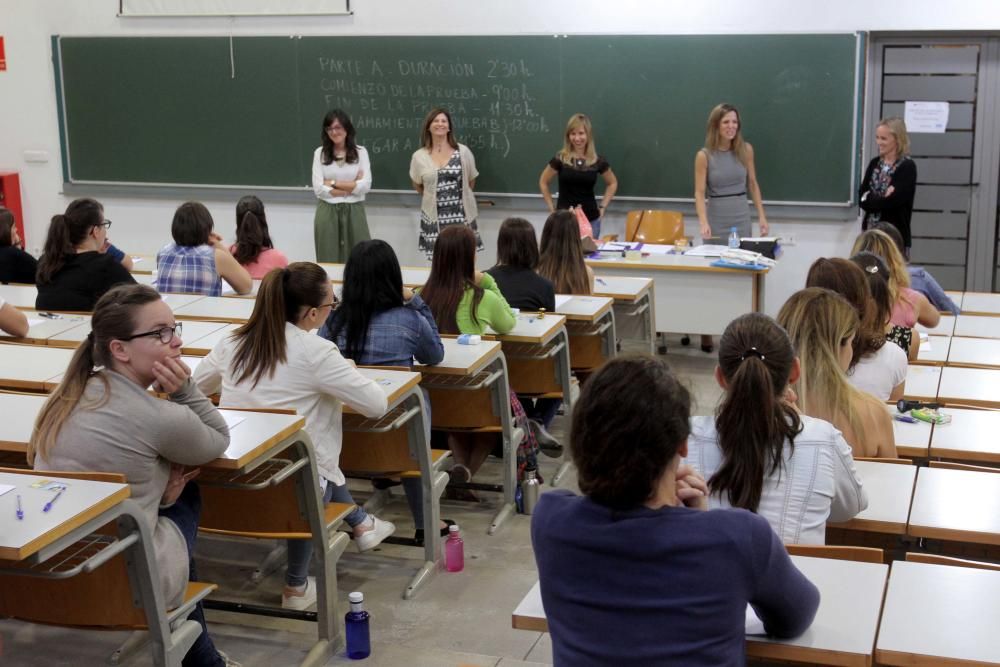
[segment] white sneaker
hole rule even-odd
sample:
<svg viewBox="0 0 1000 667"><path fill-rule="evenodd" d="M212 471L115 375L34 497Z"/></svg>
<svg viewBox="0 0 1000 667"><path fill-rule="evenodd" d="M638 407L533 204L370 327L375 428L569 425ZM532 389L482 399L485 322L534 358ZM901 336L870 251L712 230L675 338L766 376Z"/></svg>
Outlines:
<svg viewBox="0 0 1000 667"><path fill-rule="evenodd" d="M241 663L235 661L231 659L228 655L221 651L217 651L219 657L223 660L225 667L242 667Z"/></svg>
<svg viewBox="0 0 1000 667"><path fill-rule="evenodd" d="M379 545L383 540L393 534L395 530L395 525L391 522L379 519L373 515L370 515L372 529L354 538L354 542L359 552L364 552L372 549Z"/></svg>
<svg viewBox="0 0 1000 667"><path fill-rule="evenodd" d="M282 608L291 610L304 611L315 605L317 600L316 585L315 577L307 577L307 581L301 595L291 595L287 592L290 588L286 587L282 595Z"/></svg>

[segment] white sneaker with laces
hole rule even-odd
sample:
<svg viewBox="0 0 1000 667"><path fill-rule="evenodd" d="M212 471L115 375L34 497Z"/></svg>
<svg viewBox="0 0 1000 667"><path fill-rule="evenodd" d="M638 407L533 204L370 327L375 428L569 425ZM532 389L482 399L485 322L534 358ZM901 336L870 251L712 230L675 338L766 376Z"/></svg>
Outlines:
<svg viewBox="0 0 1000 667"><path fill-rule="evenodd" d="M291 610L304 611L315 605L317 598L315 577L307 577L307 581L301 595L290 595L288 586L282 594L282 608Z"/></svg>
<svg viewBox="0 0 1000 667"><path fill-rule="evenodd" d="M391 522L379 519L373 515L368 515L371 522L372 529L365 532L354 538L354 542L359 552L364 552L372 549L379 545L383 540L393 534L395 530L395 525Z"/></svg>

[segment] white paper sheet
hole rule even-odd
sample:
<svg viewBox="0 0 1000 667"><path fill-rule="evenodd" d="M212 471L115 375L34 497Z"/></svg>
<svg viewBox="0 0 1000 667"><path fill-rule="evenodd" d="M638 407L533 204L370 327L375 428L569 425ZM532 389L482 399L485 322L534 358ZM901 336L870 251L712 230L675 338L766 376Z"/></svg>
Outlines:
<svg viewBox="0 0 1000 667"><path fill-rule="evenodd" d="M720 245L702 244L704 245L697 246L685 252L684 254L690 256L713 257L720 257L724 251L728 250L728 246Z"/></svg>
<svg viewBox="0 0 1000 667"><path fill-rule="evenodd" d="M574 297L571 295L555 295L555 306L557 312L567 303Z"/></svg>
<svg viewBox="0 0 1000 667"><path fill-rule="evenodd" d="M13 485L0 484L0 496L1 496L10 491L17 488Z"/></svg>
<svg viewBox="0 0 1000 667"><path fill-rule="evenodd" d="M749 635L766 636L763 623L757 616L751 605L747 604L745 612L745 634Z"/></svg>
<svg viewBox="0 0 1000 667"><path fill-rule="evenodd" d="M906 101L905 106L904 120L906 128L909 133L944 133L947 127L950 107L948 102Z"/></svg>
<svg viewBox="0 0 1000 667"><path fill-rule="evenodd" d="M237 426L244 421L245 421L245 417L235 412L221 412L221 413L229 428L231 430Z"/></svg>

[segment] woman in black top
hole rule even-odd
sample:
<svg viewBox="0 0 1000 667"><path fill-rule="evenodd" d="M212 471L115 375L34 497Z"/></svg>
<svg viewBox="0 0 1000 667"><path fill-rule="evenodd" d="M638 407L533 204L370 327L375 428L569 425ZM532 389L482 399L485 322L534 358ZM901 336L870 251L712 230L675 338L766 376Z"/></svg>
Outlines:
<svg viewBox="0 0 1000 667"><path fill-rule="evenodd" d="M876 130L876 139L879 155L871 160L866 170L859 192L860 207L865 211L862 230L867 230L872 223L881 221L893 224L903 237L907 259L911 246L911 220L917 176L916 164L909 157L909 142L904 121L896 116L881 120Z"/></svg>
<svg viewBox="0 0 1000 667"><path fill-rule="evenodd" d="M602 219L617 190L617 180L607 160L596 153L590 118L584 114L574 114L569 120L565 132L563 149L547 164L540 177L539 188L550 212L581 207L593 228L593 239L599 239ZM598 174L603 177L605 189L601 204L597 204L594 192ZM554 204L549 188L549 183L558 173L558 199Z"/></svg>
<svg viewBox="0 0 1000 667"><path fill-rule="evenodd" d="M55 215L51 221L42 256L39 261L37 275L38 294L36 298L36 310L92 311L99 298L114 285L135 282L128 270L108 252L107 229L112 222L105 219L102 205L94 199L84 198L72 201L64 214Z"/></svg>
<svg viewBox="0 0 1000 667"><path fill-rule="evenodd" d="M37 265L37 260L23 250L23 245L16 228L13 213L5 207L0 207L0 283L17 283L34 284Z"/></svg>

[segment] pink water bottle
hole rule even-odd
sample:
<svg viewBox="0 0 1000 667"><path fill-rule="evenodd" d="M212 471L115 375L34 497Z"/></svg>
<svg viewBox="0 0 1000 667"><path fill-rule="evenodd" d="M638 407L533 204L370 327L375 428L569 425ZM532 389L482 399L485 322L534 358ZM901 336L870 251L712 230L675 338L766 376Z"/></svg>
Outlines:
<svg viewBox="0 0 1000 667"><path fill-rule="evenodd" d="M464 542L460 535L459 526L456 524L449 527L449 536L444 545L445 553L445 563L447 571L452 572L458 572L463 570L464 566Z"/></svg>

